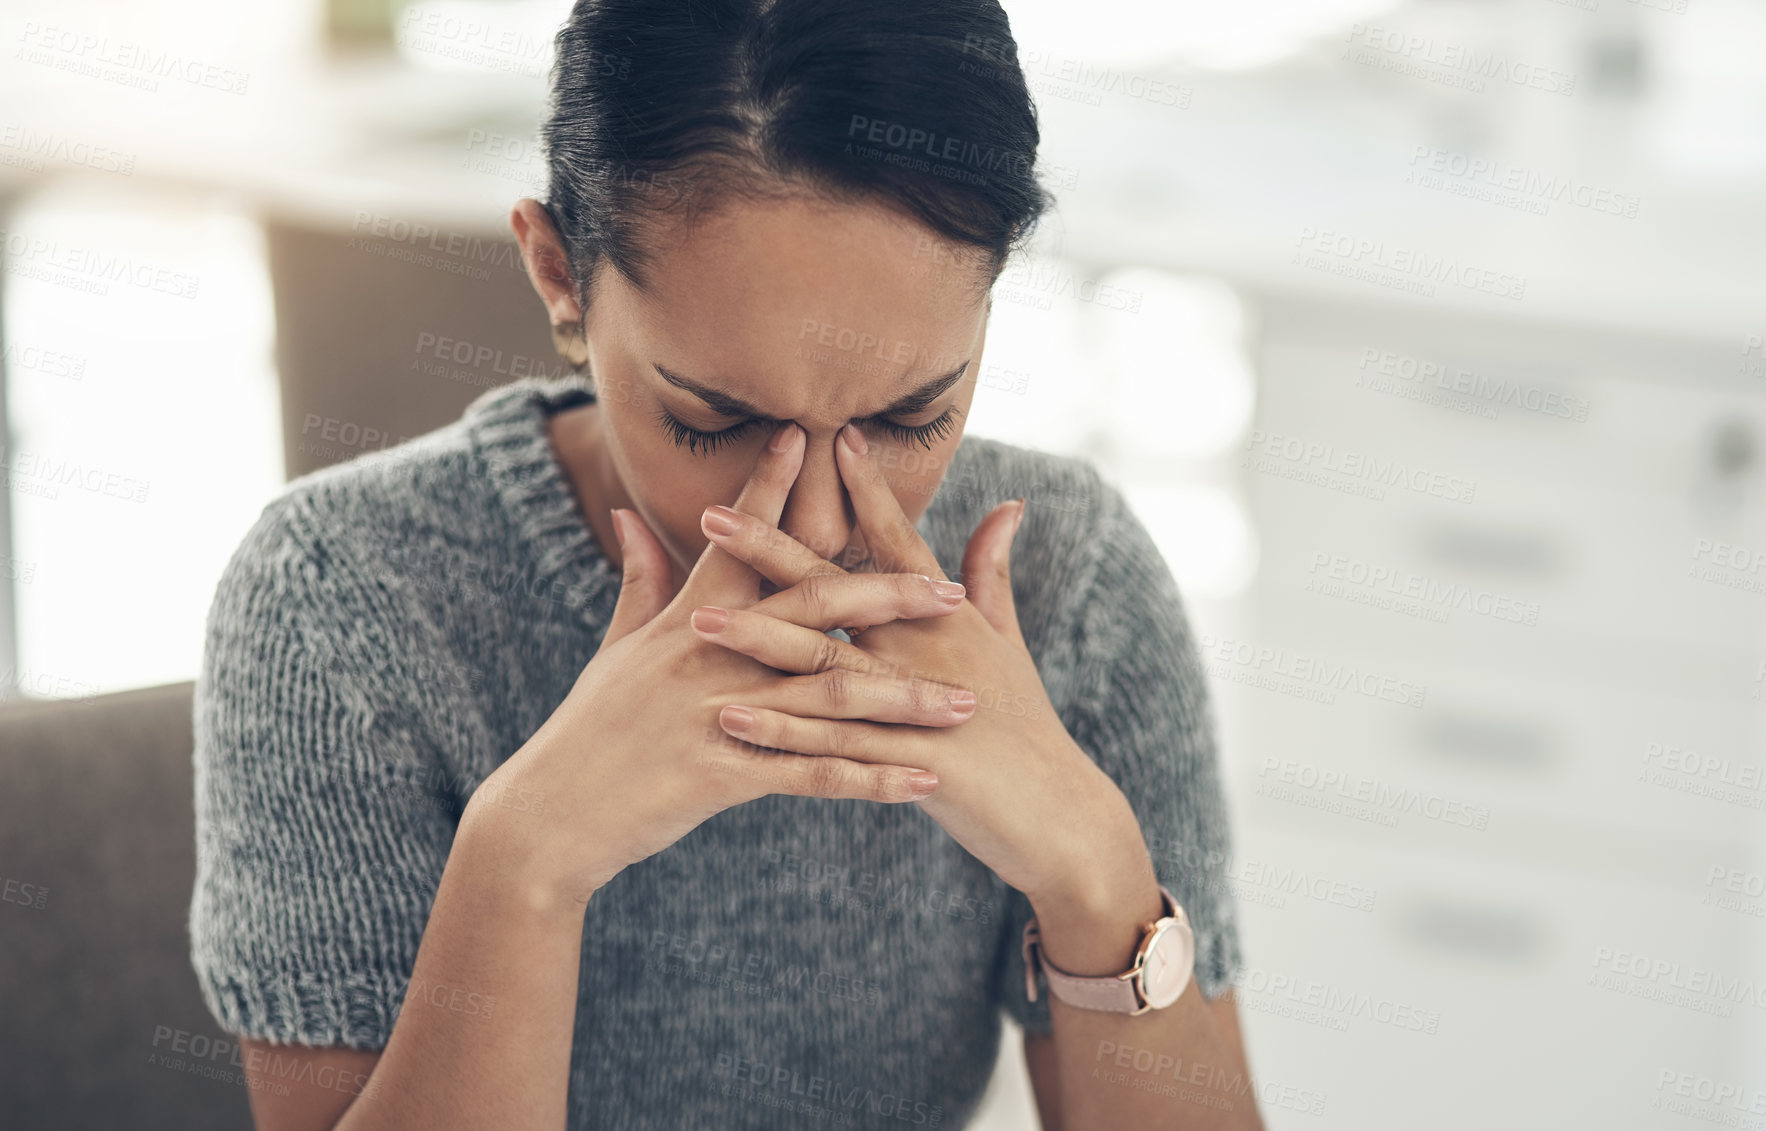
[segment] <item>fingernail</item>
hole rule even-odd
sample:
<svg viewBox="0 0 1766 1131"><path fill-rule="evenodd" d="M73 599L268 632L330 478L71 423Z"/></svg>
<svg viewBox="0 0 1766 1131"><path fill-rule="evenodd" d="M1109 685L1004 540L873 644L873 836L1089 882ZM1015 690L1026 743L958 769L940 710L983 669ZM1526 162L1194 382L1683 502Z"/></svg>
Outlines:
<svg viewBox="0 0 1766 1131"><path fill-rule="evenodd" d="M1026 507L1027 500L1020 498L1018 502L1017 514L1013 521L1013 536L1015 536L1022 522Z"/></svg>
<svg viewBox="0 0 1766 1131"><path fill-rule="evenodd" d="M769 449L775 452L783 452L788 450L795 441L797 426L792 422L786 422L776 429L768 445Z"/></svg>
<svg viewBox="0 0 1766 1131"><path fill-rule="evenodd" d="M917 799L930 795L938 787L938 779L935 774L925 771L914 771L908 775L907 779L910 793Z"/></svg>
<svg viewBox="0 0 1766 1131"><path fill-rule="evenodd" d="M841 436L848 446L855 454L862 455L868 453L868 443L860 430L849 422L841 429Z"/></svg>
<svg viewBox="0 0 1766 1131"><path fill-rule="evenodd" d="M746 732L751 728L755 717L752 711L744 707L738 706L725 706L720 713L720 721L726 730L737 732Z"/></svg>
<svg viewBox="0 0 1766 1131"><path fill-rule="evenodd" d="M953 603L959 601L964 597L966 590L962 584L943 580L933 580L930 585L934 594L941 599Z"/></svg>
<svg viewBox="0 0 1766 1131"><path fill-rule="evenodd" d="M730 618L728 610L720 607L710 606L695 608L690 618L693 628L708 633L720 633L726 626Z"/></svg>
<svg viewBox="0 0 1766 1131"><path fill-rule="evenodd" d="M626 544L626 536L621 518L621 508L614 508L611 512L611 518L618 545L623 550Z"/></svg>
<svg viewBox="0 0 1766 1131"><path fill-rule="evenodd" d="M948 694L948 699L953 710L959 714L968 714L976 708L977 698L973 692L965 689L953 689Z"/></svg>
<svg viewBox="0 0 1766 1131"><path fill-rule="evenodd" d="M732 509L721 505L712 505L706 509L702 517L702 525L707 532L728 536L736 533L739 521L738 513Z"/></svg>

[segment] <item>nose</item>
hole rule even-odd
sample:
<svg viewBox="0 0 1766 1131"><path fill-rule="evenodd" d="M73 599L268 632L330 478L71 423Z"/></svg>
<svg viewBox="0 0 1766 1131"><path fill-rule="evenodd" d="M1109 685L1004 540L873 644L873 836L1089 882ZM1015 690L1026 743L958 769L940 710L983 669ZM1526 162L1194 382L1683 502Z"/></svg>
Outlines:
<svg viewBox="0 0 1766 1131"><path fill-rule="evenodd" d="M825 559L838 562L843 557L856 523L856 515L836 464L834 448L836 432L808 435L801 469L788 497L781 516L780 529Z"/></svg>

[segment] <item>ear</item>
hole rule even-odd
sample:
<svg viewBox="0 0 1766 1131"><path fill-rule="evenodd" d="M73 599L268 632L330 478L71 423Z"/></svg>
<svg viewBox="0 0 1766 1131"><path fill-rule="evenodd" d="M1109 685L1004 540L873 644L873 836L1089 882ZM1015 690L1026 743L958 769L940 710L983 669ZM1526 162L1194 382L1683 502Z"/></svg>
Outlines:
<svg viewBox="0 0 1766 1131"><path fill-rule="evenodd" d="M523 198L514 205L510 215L510 224L520 249L530 281L543 302L553 325L577 326L582 319L575 283L561 237L546 206L531 198Z"/></svg>

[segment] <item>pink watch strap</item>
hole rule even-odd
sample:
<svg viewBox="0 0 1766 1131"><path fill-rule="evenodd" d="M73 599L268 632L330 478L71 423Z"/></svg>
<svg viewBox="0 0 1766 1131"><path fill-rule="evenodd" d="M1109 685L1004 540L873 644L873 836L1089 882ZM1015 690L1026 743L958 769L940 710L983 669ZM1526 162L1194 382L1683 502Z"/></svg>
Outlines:
<svg viewBox="0 0 1766 1131"><path fill-rule="evenodd" d="M1133 1014L1143 1006L1134 982L1135 967L1119 975L1086 976L1072 975L1059 970L1041 954L1039 925L1034 917L1026 923L1022 946L1027 983L1027 994L1030 1001L1037 1001L1036 975L1039 968L1048 980L1051 994L1069 1004L1089 1009ZM1182 915L1179 906L1169 890L1160 884L1159 889L1165 903L1164 918L1173 918Z"/></svg>

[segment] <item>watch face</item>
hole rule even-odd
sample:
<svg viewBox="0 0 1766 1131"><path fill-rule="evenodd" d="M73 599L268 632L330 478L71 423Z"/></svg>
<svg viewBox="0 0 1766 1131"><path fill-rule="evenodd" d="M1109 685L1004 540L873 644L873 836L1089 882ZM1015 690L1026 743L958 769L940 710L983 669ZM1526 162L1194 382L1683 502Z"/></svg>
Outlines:
<svg viewBox="0 0 1766 1131"><path fill-rule="evenodd" d="M1193 971L1194 955L1193 932L1186 923L1179 921L1162 929L1152 942L1141 975L1141 990L1151 1008L1163 1008L1176 1001L1187 987Z"/></svg>

